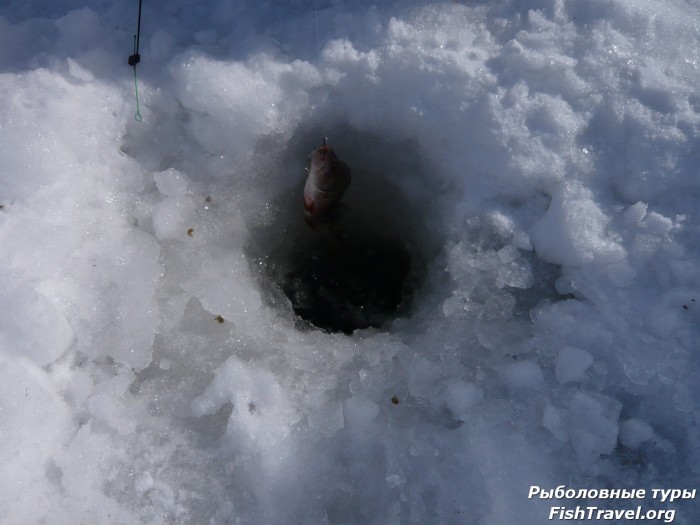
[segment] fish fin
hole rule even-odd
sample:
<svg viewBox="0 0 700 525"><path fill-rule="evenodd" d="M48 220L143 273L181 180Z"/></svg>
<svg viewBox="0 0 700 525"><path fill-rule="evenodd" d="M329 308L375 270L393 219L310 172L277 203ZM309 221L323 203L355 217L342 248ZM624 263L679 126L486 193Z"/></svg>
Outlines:
<svg viewBox="0 0 700 525"><path fill-rule="evenodd" d="M315 201L305 193L303 199L304 205L304 209L311 214L313 214L315 205Z"/></svg>

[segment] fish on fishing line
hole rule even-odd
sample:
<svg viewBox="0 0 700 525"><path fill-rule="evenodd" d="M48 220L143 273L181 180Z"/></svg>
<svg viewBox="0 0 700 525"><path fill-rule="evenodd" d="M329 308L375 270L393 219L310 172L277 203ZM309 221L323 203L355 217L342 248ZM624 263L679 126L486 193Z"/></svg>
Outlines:
<svg viewBox="0 0 700 525"><path fill-rule="evenodd" d="M327 138L324 138L321 146L313 150L309 156L307 167L308 174L303 193L303 203L306 222L312 227L329 218L338 205L351 180L351 173L347 164L342 161L328 144Z"/></svg>

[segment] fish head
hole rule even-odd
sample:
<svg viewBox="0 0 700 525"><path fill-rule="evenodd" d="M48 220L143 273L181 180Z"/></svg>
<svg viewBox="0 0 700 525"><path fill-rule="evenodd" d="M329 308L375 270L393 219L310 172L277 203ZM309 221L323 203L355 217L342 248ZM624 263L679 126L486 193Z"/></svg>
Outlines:
<svg viewBox="0 0 700 525"><path fill-rule="evenodd" d="M308 167L309 171L318 174L324 174L333 169L338 162L338 158L334 151L326 143L320 147L313 150L309 157Z"/></svg>

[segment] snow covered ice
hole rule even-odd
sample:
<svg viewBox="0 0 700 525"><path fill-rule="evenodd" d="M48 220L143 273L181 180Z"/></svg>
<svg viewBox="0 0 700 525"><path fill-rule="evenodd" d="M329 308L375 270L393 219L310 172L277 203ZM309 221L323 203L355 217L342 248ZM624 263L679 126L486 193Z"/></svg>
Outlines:
<svg viewBox="0 0 700 525"><path fill-rule="evenodd" d="M544 524L553 505L576 505L570 500L528 498L529 487L696 489L700 478L700 94L698 5L692 0L389 1L378 3L345 0L241 2L144 0L138 72L141 122L137 122L133 72L130 66L137 1L8 0L0 8L0 523L4 525L147 524ZM318 330L295 314L283 281L309 245L301 201L305 158L325 135L354 174L344 199L351 217L412 265L404 283L405 304L382 322L349 332ZM613 508L676 509L675 524L700 523L698 499L662 503L649 497L641 501L591 500L577 503Z"/></svg>

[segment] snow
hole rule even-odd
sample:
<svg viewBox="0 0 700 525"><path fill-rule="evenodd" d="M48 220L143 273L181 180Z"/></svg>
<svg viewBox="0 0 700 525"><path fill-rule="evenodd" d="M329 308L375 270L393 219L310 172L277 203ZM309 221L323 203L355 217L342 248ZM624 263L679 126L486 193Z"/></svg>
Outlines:
<svg viewBox="0 0 700 525"><path fill-rule="evenodd" d="M579 266L585 264L603 264L621 261L626 255L624 249L607 233L607 226L610 220L600 209L589 190L578 186L578 184L566 184L556 187L552 193L552 200L546 214L530 230L533 243L542 260L560 265Z"/></svg>
<svg viewBox="0 0 700 525"><path fill-rule="evenodd" d="M153 228L158 239L174 239L189 231L188 225L192 223L196 209L194 204L187 197L188 182L184 175L170 169L153 175L154 180L159 192L166 197L162 202L158 203L152 213Z"/></svg>
<svg viewBox="0 0 700 525"><path fill-rule="evenodd" d="M699 399L700 281L699 203L700 128L698 5L688 0L553 0L490 2L306 2L144 1L138 81L142 122L135 121L134 71L125 63L132 50L138 3L124 0L8 1L0 9L0 462L0 524L102 524L544 523L555 500L527 499L529 487L694 489L700 477ZM354 173L342 219L357 248L383 246L413 261L406 286L413 289L393 320L351 333L318 331L296 315L285 283L323 243L304 223L301 202L305 158L324 136ZM669 504L681 525L700 521L697 502L681 500Z"/></svg>
<svg viewBox="0 0 700 525"><path fill-rule="evenodd" d="M555 375L559 383L563 384L569 382L580 381L584 380L586 370L593 364L594 360L592 356L584 350L575 347L565 346L559 353L556 359L555 366Z"/></svg>
<svg viewBox="0 0 700 525"><path fill-rule="evenodd" d="M644 442L652 438L654 434L653 429L645 422L638 419L632 418L620 424L620 441L626 446L634 449L639 447Z"/></svg>

